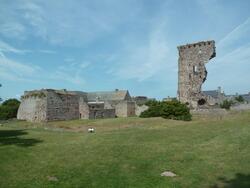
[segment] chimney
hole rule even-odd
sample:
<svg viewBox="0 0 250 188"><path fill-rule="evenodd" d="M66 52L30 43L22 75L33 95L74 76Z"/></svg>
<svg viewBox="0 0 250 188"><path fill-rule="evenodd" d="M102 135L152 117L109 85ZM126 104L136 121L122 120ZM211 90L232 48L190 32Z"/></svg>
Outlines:
<svg viewBox="0 0 250 188"><path fill-rule="evenodd" d="M218 93L221 94L222 93L221 88L219 85L218 89Z"/></svg>

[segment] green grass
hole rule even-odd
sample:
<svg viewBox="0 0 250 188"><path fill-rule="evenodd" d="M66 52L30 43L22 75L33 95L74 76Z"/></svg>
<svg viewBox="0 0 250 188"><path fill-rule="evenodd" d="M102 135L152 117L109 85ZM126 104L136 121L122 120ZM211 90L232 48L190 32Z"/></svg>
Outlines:
<svg viewBox="0 0 250 188"><path fill-rule="evenodd" d="M0 187L6 188L11 187L29 188L52 187L84 187L113 188L127 187L146 188L171 187L180 188L230 187L243 188L250 187L250 111L240 113L231 113L224 117L196 117L190 122L177 121L158 118L124 118L97 120L84 120L64 121L36 124L23 121L16 121L4 122L0 128ZM174 178L160 176L161 172L169 170L177 174ZM88 127L94 127L97 131L92 134L86 132ZM49 181L48 176L57 177L58 181Z"/></svg>

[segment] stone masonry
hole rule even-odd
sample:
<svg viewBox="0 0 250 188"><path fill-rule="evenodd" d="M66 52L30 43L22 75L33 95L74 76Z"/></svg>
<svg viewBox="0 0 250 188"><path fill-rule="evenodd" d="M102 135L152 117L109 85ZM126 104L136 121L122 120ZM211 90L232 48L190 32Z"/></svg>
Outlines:
<svg viewBox="0 0 250 188"><path fill-rule="evenodd" d="M74 91L47 89L37 90L29 91L25 92L21 98L21 102L20 106L18 110L17 118L22 120L26 120L36 122L58 120L83 119L109 118L135 116L135 104L130 96L128 91L124 90L119 90L104 92L88 92Z"/></svg>
<svg viewBox="0 0 250 188"><path fill-rule="evenodd" d="M216 56L215 47L215 43L212 39L212 41L204 41L196 43L178 46L179 55L178 66L179 71L178 74L178 97L181 102L188 104L190 108L199 108L207 105L206 98L207 97L202 91L202 85L205 81L207 77L207 73L205 65L211 59Z"/></svg>

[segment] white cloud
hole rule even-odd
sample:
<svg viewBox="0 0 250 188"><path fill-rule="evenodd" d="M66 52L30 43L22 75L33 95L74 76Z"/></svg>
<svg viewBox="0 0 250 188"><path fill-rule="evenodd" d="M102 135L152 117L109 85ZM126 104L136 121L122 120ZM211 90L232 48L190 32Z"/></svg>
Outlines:
<svg viewBox="0 0 250 188"><path fill-rule="evenodd" d="M0 40L0 52L3 52L1 53L6 52L19 53L23 54L21 53L31 52L28 50L22 50L15 48L12 46Z"/></svg>
<svg viewBox="0 0 250 188"><path fill-rule="evenodd" d="M87 68L90 64L90 62L86 62L88 61L82 63L81 62L79 66L82 70L83 69Z"/></svg>
<svg viewBox="0 0 250 188"><path fill-rule="evenodd" d="M228 53L223 56L218 58L217 61L217 62L222 63L224 63L224 66L228 66L228 64L237 64L235 65L239 66L245 63L249 63L250 57L250 42L249 44L241 46Z"/></svg>
<svg viewBox="0 0 250 188"><path fill-rule="evenodd" d="M205 85L209 86L211 88L220 85L225 88L226 92L245 92L249 90L249 84L250 76L248 72L249 68L250 50L250 42L249 38L250 26L250 18L248 18L237 26L231 31L226 34L219 42L216 49L217 53L217 57L212 60L212 62L207 65L209 74L208 75L209 78Z"/></svg>
<svg viewBox="0 0 250 188"><path fill-rule="evenodd" d="M25 39L26 35L25 34L26 30L25 26L20 23L19 23L15 21L14 22L10 22L4 23L1 25L0 34L1 34L6 37L11 38L17 38L22 40Z"/></svg>
<svg viewBox="0 0 250 188"><path fill-rule="evenodd" d="M4 58L5 57L4 53L0 51L0 56Z"/></svg>
<svg viewBox="0 0 250 188"><path fill-rule="evenodd" d="M250 24L250 17L248 17L245 21L237 26L230 32L219 41L217 45L218 50L225 52L240 45L245 44L248 40L249 42Z"/></svg>
<svg viewBox="0 0 250 188"><path fill-rule="evenodd" d="M43 1L41 0L27 1L18 0L14 3L2 3L0 8L2 20L0 17L0 33L11 38L24 39L30 38L31 36L40 38L51 44L72 46L85 45L92 41L115 31L118 30L121 24L126 24L131 18L135 18L138 11L138 6L134 6L138 3L130 0L125 2L113 0L107 1L100 1L96 0L88 1L69 1L65 0L59 1Z"/></svg>
<svg viewBox="0 0 250 188"><path fill-rule="evenodd" d="M83 85L86 83L83 74L84 74L83 70L87 68L90 64L91 63L86 61L86 62L81 63L73 62L76 60L73 58L70 58L65 60L68 60L66 65L59 66L56 71L52 74L50 76L51 79L60 80L61 80L74 84L79 85Z"/></svg>
<svg viewBox="0 0 250 188"><path fill-rule="evenodd" d="M75 61L75 59L70 57L66 58L63 60L66 62L71 62Z"/></svg>
<svg viewBox="0 0 250 188"><path fill-rule="evenodd" d="M85 79L81 76L79 71L78 71L75 73L63 71L57 70L50 78L62 81L64 81L75 84L80 85L81 85L85 84Z"/></svg>
<svg viewBox="0 0 250 188"><path fill-rule="evenodd" d="M52 50L38 50L34 51L25 49L18 49L7 43L2 41L1 39L0 42L0 55L3 56L5 55L2 53L6 52L11 53L23 54L28 53L33 53L31 52L36 53L34 52L49 54L55 54L56 52Z"/></svg>
<svg viewBox="0 0 250 188"><path fill-rule="evenodd" d="M40 71L40 68L36 66L27 65L10 59L4 56L0 56L0 76L2 79L16 81L25 81L30 80L29 78L33 77L33 79L31 79L32 82L34 79L34 76Z"/></svg>
<svg viewBox="0 0 250 188"><path fill-rule="evenodd" d="M56 51L50 50L38 50L38 52L48 54L56 54Z"/></svg>
<svg viewBox="0 0 250 188"><path fill-rule="evenodd" d="M154 28L151 32L146 40L140 44L134 44L134 39L126 39L125 49L115 56L112 56L111 62L115 62L117 65L106 71L107 73L111 73L123 79L135 79L139 81L143 81L157 74L163 70L167 70L167 68L174 69L175 65L171 64L171 60L172 56L171 56L164 30L165 30L165 23L161 23Z"/></svg>
<svg viewBox="0 0 250 188"><path fill-rule="evenodd" d="M9 54L6 55L5 53L24 54L28 52L33 52L29 50L21 50L14 47L0 40L0 78L4 79L5 80L17 81L32 82L39 82L39 76L43 71L41 67L34 65L17 61L12 58L9 57Z"/></svg>
<svg viewBox="0 0 250 188"><path fill-rule="evenodd" d="M223 67L227 66L228 67L237 66L245 64L249 61L250 57L250 41L249 37L250 29L250 17L243 22L238 25L231 31L224 36L217 44L216 50L217 52L217 57L212 60L213 61L216 63L210 66L217 67Z"/></svg>
<svg viewBox="0 0 250 188"><path fill-rule="evenodd" d="M0 66L3 68L5 68L17 73L18 74L32 74L34 73L36 69L30 66L25 65L21 63L14 61L5 57L1 57L0 60Z"/></svg>

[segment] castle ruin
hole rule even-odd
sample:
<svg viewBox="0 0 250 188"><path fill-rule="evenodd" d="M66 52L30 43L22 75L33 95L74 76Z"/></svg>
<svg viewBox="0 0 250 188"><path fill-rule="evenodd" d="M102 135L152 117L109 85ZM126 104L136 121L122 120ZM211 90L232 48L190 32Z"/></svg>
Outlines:
<svg viewBox="0 0 250 188"><path fill-rule="evenodd" d="M186 103L191 108L199 108L207 105L207 97L202 91L202 84L206 81L207 73L205 65L211 59L216 56L215 47L215 41L204 41L196 43L178 46L179 55L178 66L179 73L178 71L178 97L181 103Z"/></svg>
<svg viewBox="0 0 250 188"><path fill-rule="evenodd" d="M127 90L121 90L98 92L90 92L74 91L47 89L42 89L40 90L26 91L21 98L21 102L20 106L18 110L17 118L22 120L26 120L34 122L57 120L84 119L110 118L119 117L126 117L135 115L135 102L133 102L131 96Z"/></svg>

